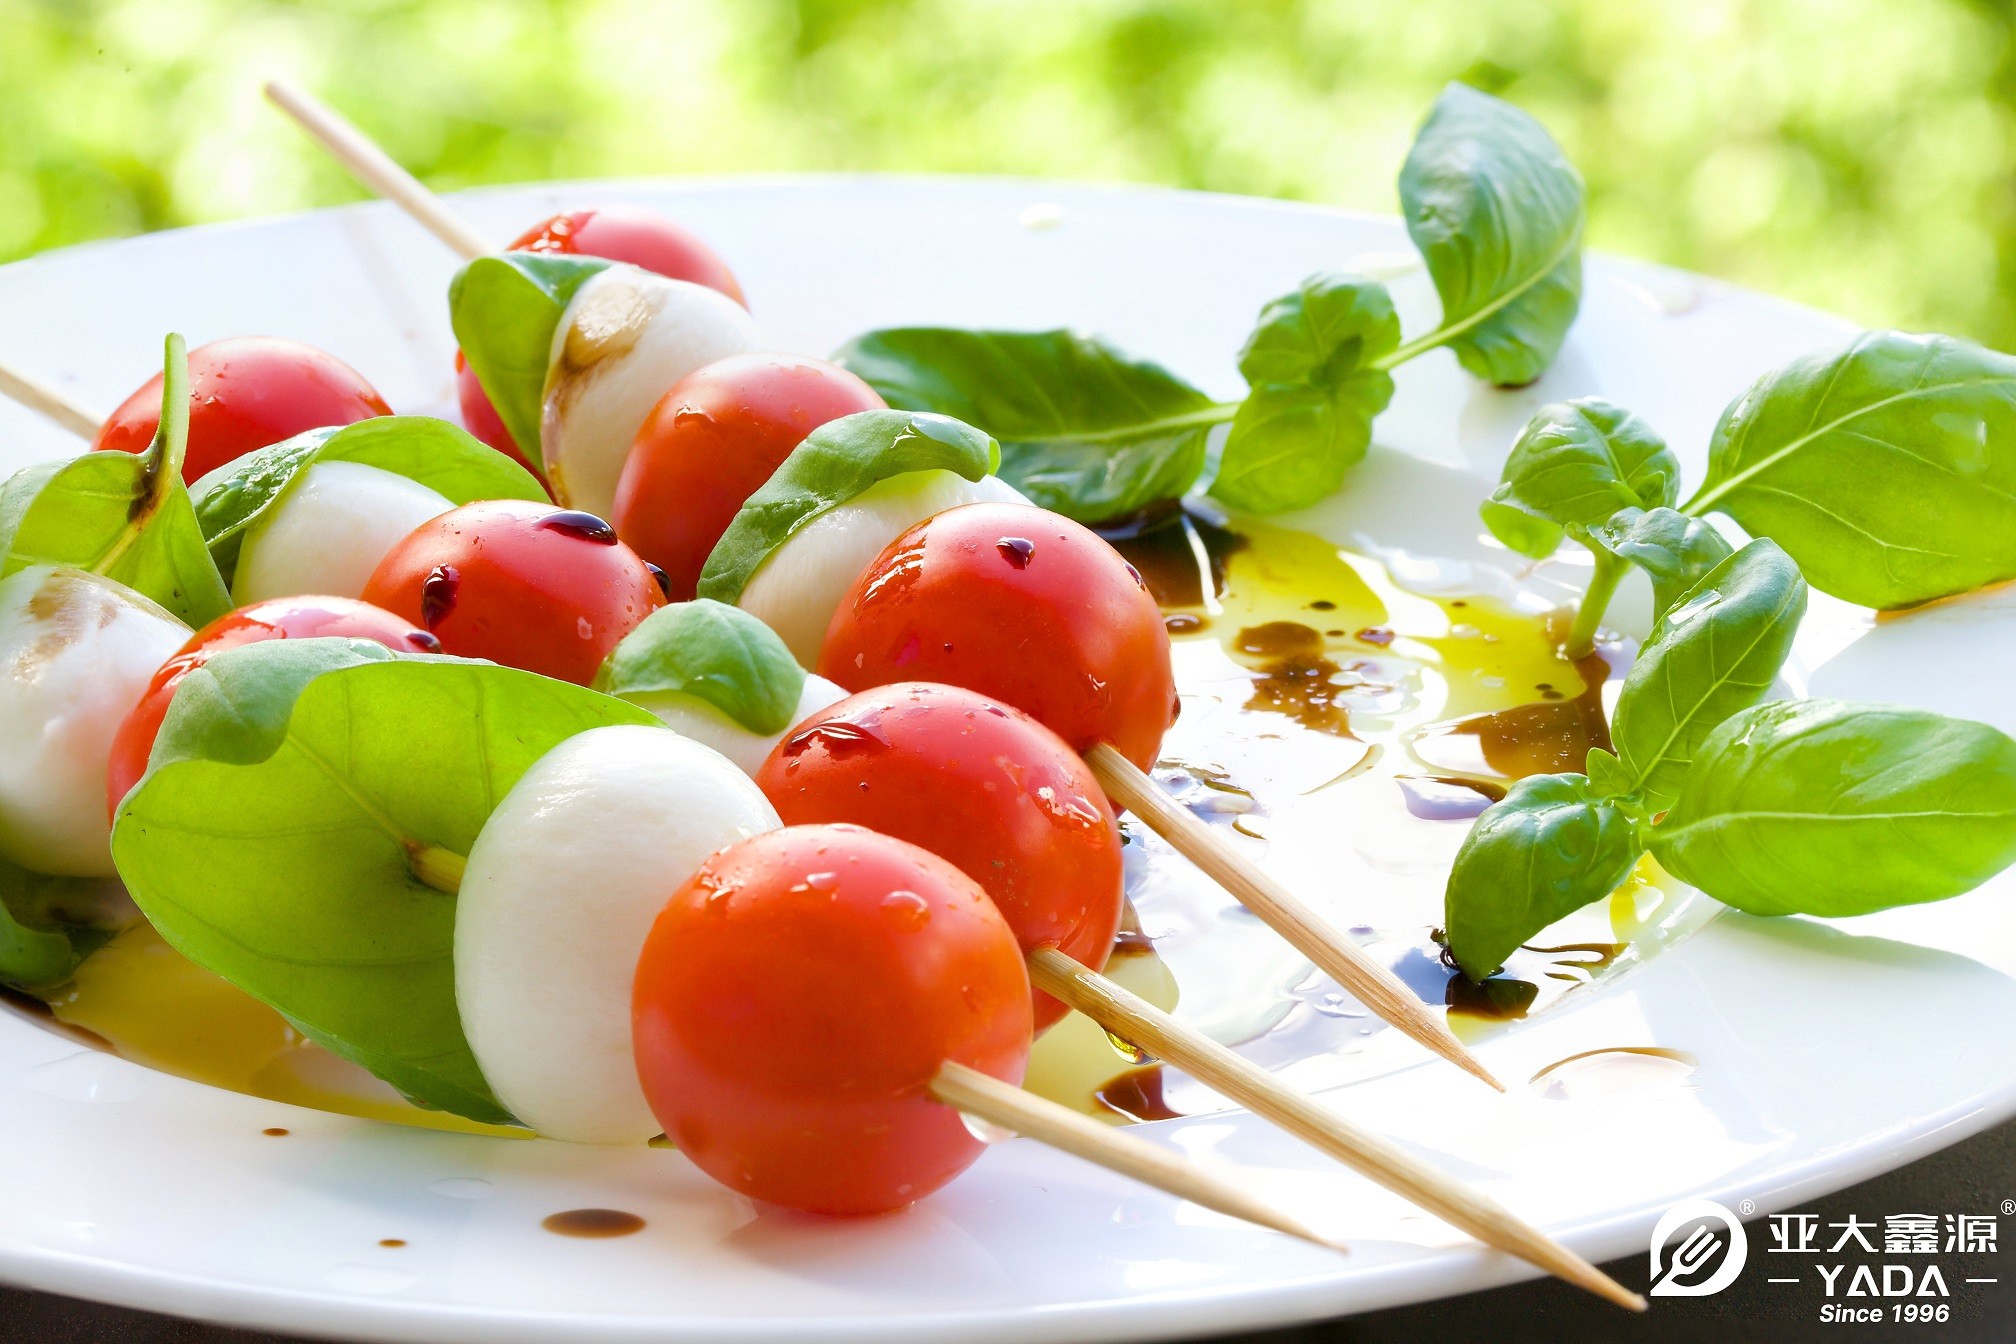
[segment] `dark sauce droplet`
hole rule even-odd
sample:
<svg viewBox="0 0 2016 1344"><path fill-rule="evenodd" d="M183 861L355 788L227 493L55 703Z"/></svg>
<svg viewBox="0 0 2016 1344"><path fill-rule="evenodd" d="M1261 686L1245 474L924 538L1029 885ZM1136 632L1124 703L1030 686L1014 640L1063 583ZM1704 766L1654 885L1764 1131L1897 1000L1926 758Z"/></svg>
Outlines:
<svg viewBox="0 0 2016 1344"><path fill-rule="evenodd" d="M1320 599L1308 603L1310 609L1323 612L1331 611L1336 609L1336 603L1330 600Z"/></svg>
<svg viewBox="0 0 2016 1344"><path fill-rule="evenodd" d="M1164 1097L1162 1065L1152 1065L1122 1074L1094 1092L1094 1098L1105 1108L1129 1119L1141 1122L1180 1118L1182 1113L1171 1108Z"/></svg>
<svg viewBox="0 0 2016 1344"><path fill-rule="evenodd" d="M670 602L672 595L671 581L668 573L660 566L647 562L646 566L665 598Z"/></svg>
<svg viewBox="0 0 2016 1344"><path fill-rule="evenodd" d="M274 1137L280 1137L290 1135L290 1130L282 1127L270 1127L261 1131L265 1136Z"/></svg>
<svg viewBox="0 0 2016 1344"><path fill-rule="evenodd" d="M408 1245L407 1240L400 1238L384 1238L379 1241L378 1246L385 1248L402 1248Z"/></svg>
<svg viewBox="0 0 2016 1344"><path fill-rule="evenodd" d="M1126 565L1127 571L1138 587L1144 591L1148 591L1148 586L1140 570L1129 561Z"/></svg>
<svg viewBox="0 0 2016 1344"><path fill-rule="evenodd" d="M437 636L425 631L414 631L405 636L406 642L417 651L430 654L439 654L443 652L443 645Z"/></svg>
<svg viewBox="0 0 2016 1344"><path fill-rule="evenodd" d="M545 1218L541 1224L544 1229L558 1235L580 1238L601 1239L632 1235L644 1229L646 1221L638 1215L620 1210L597 1208L585 1208L556 1213Z"/></svg>
<svg viewBox="0 0 2016 1344"><path fill-rule="evenodd" d="M570 536L601 545L615 545L618 540L615 530L607 521L594 514L579 510L562 510L541 517L534 525L539 528L558 531Z"/></svg>
<svg viewBox="0 0 2016 1344"><path fill-rule="evenodd" d="M455 604L461 577L458 569L451 565L438 565L432 569L422 585L421 598L422 622L430 631L451 613Z"/></svg>
<svg viewBox="0 0 2016 1344"><path fill-rule="evenodd" d="M1033 555L1035 547L1033 541L1019 537L1003 537L996 542L996 550L1017 570L1026 568Z"/></svg>
<svg viewBox="0 0 2016 1344"><path fill-rule="evenodd" d="M1207 628L1208 622L1205 617L1184 613L1170 614L1164 618L1164 626L1171 635L1178 635L1195 633Z"/></svg>

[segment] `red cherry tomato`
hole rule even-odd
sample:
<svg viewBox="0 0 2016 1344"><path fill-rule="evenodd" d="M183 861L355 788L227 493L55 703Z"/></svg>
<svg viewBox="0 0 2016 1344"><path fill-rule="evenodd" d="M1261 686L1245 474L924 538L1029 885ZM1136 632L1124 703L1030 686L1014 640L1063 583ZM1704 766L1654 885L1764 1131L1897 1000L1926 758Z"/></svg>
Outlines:
<svg viewBox="0 0 2016 1344"><path fill-rule="evenodd" d="M625 541L668 573L673 600L689 600L708 556L743 504L805 436L823 423L862 411L884 408L884 401L853 373L814 358L782 354L743 354L703 366L672 387L641 426L629 454L618 487L612 521Z"/></svg>
<svg viewBox="0 0 2016 1344"><path fill-rule="evenodd" d="M666 599L652 570L597 516L532 501L502 500L469 503L422 524L385 555L366 584L364 599L415 622L437 637L450 654L485 659L586 685L618 642Z"/></svg>
<svg viewBox="0 0 2016 1344"><path fill-rule="evenodd" d="M747 307L746 299L733 274L717 254L694 233L648 210L619 205L556 215L532 227L512 243L510 249L602 258L632 264L672 279L684 280L715 289Z"/></svg>
<svg viewBox="0 0 2016 1344"><path fill-rule="evenodd" d="M383 399L355 370L328 353L296 341L267 337L242 337L211 342L188 352L192 416L183 475L188 483L245 454L314 428L345 425L392 413ZM157 373L124 401L103 424L92 447L138 453L147 450L158 427L164 378Z"/></svg>
<svg viewBox="0 0 2016 1344"><path fill-rule="evenodd" d="M433 636L385 610L350 598L311 595L272 599L230 611L199 630L155 672L143 694L119 726L113 740L108 779L108 805L112 814L145 772L153 746L175 690L182 679L219 652L253 643L285 638L346 637L372 640L400 652L439 652L442 646Z"/></svg>
<svg viewBox="0 0 2016 1344"><path fill-rule="evenodd" d="M1032 715L1080 753L1105 740L1143 770L1152 767L1177 707L1168 636L1159 610L1137 573L1104 539L1077 523L1031 505L975 504L944 511L905 532L857 579L833 617L820 659L819 673L850 691L913 679L942 682L980 692Z"/></svg>
<svg viewBox="0 0 2016 1344"><path fill-rule="evenodd" d="M950 864L910 844L851 826L810 826L763 833L715 854L671 896L645 943L635 979L633 1033L639 1078L654 1113L676 1146L712 1177L747 1195L807 1211L861 1215L900 1208L929 1194L971 1164L983 1148L954 1110L932 1099L925 1089L946 1059L1018 1083L1026 1066L1031 1026L1029 992L1021 956L1002 917L978 886Z"/></svg>
<svg viewBox="0 0 2016 1344"><path fill-rule="evenodd" d="M1061 739L1028 716L968 690L925 683L905 683L862 692L817 713L780 742L755 778L786 825L825 822L855 823L928 849L976 880L998 907L1024 952L1050 946L1097 970L1104 967L1122 916L1122 849L1114 816L1089 768ZM1063 1016L1066 1006L1039 991L1035 996L1035 1025L1039 1032Z"/></svg>

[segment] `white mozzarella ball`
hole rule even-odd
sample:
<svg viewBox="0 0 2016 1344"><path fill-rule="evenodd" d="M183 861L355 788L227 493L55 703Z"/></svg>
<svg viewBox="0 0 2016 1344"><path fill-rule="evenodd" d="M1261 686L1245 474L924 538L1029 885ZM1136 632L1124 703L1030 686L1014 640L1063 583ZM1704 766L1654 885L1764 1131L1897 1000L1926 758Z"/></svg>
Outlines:
<svg viewBox="0 0 2016 1344"><path fill-rule="evenodd" d="M242 543L232 585L233 600L240 606L273 598L312 594L359 598L382 557L416 528L455 507L446 497L403 475L356 462L322 461L309 466L278 503L249 530Z"/></svg>
<svg viewBox="0 0 2016 1344"><path fill-rule="evenodd" d="M96 877L113 875L106 791L112 740L155 671L191 634L187 626L148 599L112 581L75 569L35 566L0 581L0 855L42 874Z"/></svg>
<svg viewBox="0 0 2016 1344"><path fill-rule="evenodd" d="M760 347L755 321L742 306L712 288L658 276L632 266L615 266L588 279L575 294L556 329L544 392L541 443L545 469L556 499L566 506L609 518L625 459L645 418L676 382L706 364Z"/></svg>
<svg viewBox="0 0 2016 1344"><path fill-rule="evenodd" d="M484 1077L507 1109L544 1136L583 1143L643 1143L660 1132L637 1079L631 1036L631 989L643 943L666 900L714 851L780 824L774 810L750 780L719 753L661 727L618 726L590 730L563 742L536 762L498 804L471 850L458 895L454 955L457 1001L464 1029Z"/></svg>
<svg viewBox="0 0 2016 1344"><path fill-rule="evenodd" d="M847 696L846 690L817 675L808 675L790 725L774 734L760 734L748 730L708 702L693 695L675 692L657 692L625 696L629 701L650 712L675 731L717 751L752 777L789 729Z"/></svg>
<svg viewBox="0 0 2016 1344"><path fill-rule="evenodd" d="M863 571L905 530L945 509L976 502L1028 502L1013 486L991 475L976 483L942 469L893 476L813 519L774 550L748 579L737 605L761 619L779 635L802 666L815 667L828 628L843 598Z"/></svg>

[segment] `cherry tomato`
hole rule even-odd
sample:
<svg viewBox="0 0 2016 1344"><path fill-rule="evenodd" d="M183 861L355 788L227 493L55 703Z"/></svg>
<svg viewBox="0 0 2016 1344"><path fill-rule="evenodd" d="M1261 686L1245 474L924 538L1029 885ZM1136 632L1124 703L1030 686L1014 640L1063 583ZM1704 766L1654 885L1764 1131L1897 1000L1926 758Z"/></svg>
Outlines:
<svg viewBox="0 0 2016 1344"><path fill-rule="evenodd" d="M644 944L634 987L633 1035L639 1078L654 1113L678 1148L715 1179L749 1196L817 1213L862 1214L894 1210L924 1197L969 1166L983 1148L958 1114L925 1091L943 1062L950 1059L1009 1082L1019 1082L1027 1061L1031 1025L1029 992L1021 955L1004 920L979 887L950 864L913 845L852 826L809 826L766 832L716 853L672 895Z"/></svg>
<svg viewBox="0 0 2016 1344"><path fill-rule="evenodd" d="M533 501L503 500L467 503L419 526L386 555L368 580L363 598L424 627L452 654L489 660L586 685L619 641L666 599L654 572L597 516Z"/></svg>
<svg viewBox="0 0 2016 1344"><path fill-rule="evenodd" d="M1030 505L982 503L953 508L929 518L898 537L856 581L836 611L820 657L819 673L850 691L911 679L943 682L979 692L1032 715L1081 753L1104 740L1144 771L1152 766L1177 705L1169 642L1160 612L1137 572L1108 543L1078 523Z"/></svg>
<svg viewBox="0 0 2016 1344"><path fill-rule="evenodd" d="M853 373L817 359L787 354L744 354L703 366L672 387L639 429L619 482L612 522L626 542L668 573L674 600L690 600L707 557L746 500L810 431L829 421L886 404L873 390Z"/></svg>
<svg viewBox="0 0 2016 1344"><path fill-rule="evenodd" d="M314 428L345 425L392 413L383 399L355 370L328 353L300 342L270 337L244 337L214 341L188 352L192 416L183 475L188 483L245 454ZM147 450L158 428L164 378L158 373L127 398L103 424L92 447L138 453Z"/></svg>
<svg viewBox="0 0 2016 1344"><path fill-rule="evenodd" d="M512 250L591 256L634 265L672 279L684 280L715 289L747 307L746 299L733 274L717 254L694 233L648 210L619 205L556 215L530 228L510 245Z"/></svg>
<svg viewBox="0 0 2016 1344"><path fill-rule="evenodd" d="M462 352L458 348L455 359L457 398L464 426L472 436L538 474L521 450L494 408L474 371L469 366Z"/></svg>
<svg viewBox="0 0 2016 1344"><path fill-rule="evenodd" d="M108 776L108 807L115 817L120 803L145 772L156 737L180 680L217 654L231 648L273 639L327 637L346 637L372 640L400 652L439 652L442 646L433 636L387 611L353 599L331 596L301 596L271 599L230 611L199 630L155 672L138 702L131 709L114 736Z"/></svg>
<svg viewBox="0 0 2016 1344"><path fill-rule="evenodd" d="M1123 862L1116 821L1092 772L1061 739L1028 716L968 690L926 683L902 683L856 694L812 716L780 742L755 777L786 825L846 821L916 844L957 866L988 892L1024 951L1050 946L1097 970L1104 967L1121 919ZM1033 1008L1038 1032L1064 1016L1065 1005L1039 991Z"/></svg>

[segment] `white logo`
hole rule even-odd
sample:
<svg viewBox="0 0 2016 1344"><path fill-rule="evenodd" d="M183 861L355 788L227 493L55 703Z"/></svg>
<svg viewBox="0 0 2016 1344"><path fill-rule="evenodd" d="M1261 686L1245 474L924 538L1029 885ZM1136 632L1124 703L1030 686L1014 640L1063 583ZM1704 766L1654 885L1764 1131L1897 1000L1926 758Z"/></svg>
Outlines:
<svg viewBox="0 0 2016 1344"><path fill-rule="evenodd" d="M1709 1200L1689 1200L1671 1207L1658 1221L1653 1230L1650 1245L1651 1296L1704 1297L1721 1292L1737 1279L1747 1260L1747 1238L1740 1220L1724 1206ZM1672 1251L1671 1259L1662 1265L1662 1254L1670 1238L1692 1224L1692 1229ZM1687 1282L1710 1263L1726 1244L1726 1253L1712 1272L1698 1282Z"/></svg>

